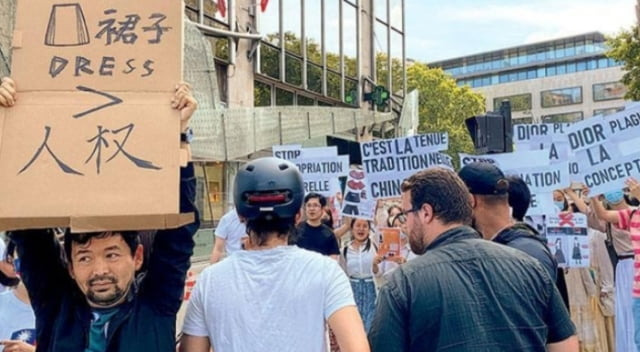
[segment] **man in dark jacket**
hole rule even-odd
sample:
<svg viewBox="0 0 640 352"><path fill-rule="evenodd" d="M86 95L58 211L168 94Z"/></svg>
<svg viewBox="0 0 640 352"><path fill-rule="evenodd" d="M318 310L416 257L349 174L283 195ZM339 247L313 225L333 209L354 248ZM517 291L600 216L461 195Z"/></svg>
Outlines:
<svg viewBox="0 0 640 352"><path fill-rule="evenodd" d="M470 227L472 212L469 194L464 184L454 172L439 168L432 168L413 175L402 184L402 208L406 215L411 248L419 257L400 267L380 290L374 321L369 335L372 351L396 352L403 351L523 351L578 352L578 343L574 327L550 276L539 262L513 249L484 240Z"/></svg>
<svg viewBox="0 0 640 352"><path fill-rule="evenodd" d="M73 351L77 352L128 351L175 351L175 328L176 316L181 304L185 279L194 245L193 237L199 226L197 213L193 204L195 196L195 179L193 166L190 164L180 170L180 213L196 213L196 221L176 229L158 231L153 244L153 250L143 276L139 272L143 262L143 249L137 231L129 231L73 234L66 232L64 248L67 260L63 260L61 248L52 230L38 230L16 231L10 234L16 244L21 261L22 277L29 292L36 317L37 351ZM179 85L174 96L173 107L181 111L183 121L187 121L197 106L187 85ZM5 79L0 87L0 95L5 96L12 90L14 95L13 82Z"/></svg>
<svg viewBox="0 0 640 352"><path fill-rule="evenodd" d="M474 227L486 239L518 249L528 254L539 261L545 268L555 282L557 277L557 263L547 246L545 240L533 234L527 226L521 223L516 223L510 214L509 197L509 183L502 171L494 165L489 163L476 162L466 165L459 171L459 175L466 185L472 195L472 200Z"/></svg>

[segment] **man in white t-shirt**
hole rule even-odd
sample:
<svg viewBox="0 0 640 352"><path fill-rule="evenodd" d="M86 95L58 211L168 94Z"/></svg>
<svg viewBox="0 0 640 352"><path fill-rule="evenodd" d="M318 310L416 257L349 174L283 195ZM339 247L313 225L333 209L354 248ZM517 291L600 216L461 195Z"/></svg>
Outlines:
<svg viewBox="0 0 640 352"><path fill-rule="evenodd" d="M6 245L2 236L0 236L0 255L2 255L3 257L0 257L1 260L4 257L6 246ZM0 279L0 293L4 292L8 290L8 288Z"/></svg>
<svg viewBox="0 0 640 352"><path fill-rule="evenodd" d="M238 215L234 207L222 217L214 231L215 237L214 247L211 256L211 263L216 263L221 260L225 251L227 256L237 251L242 249L242 238L247 236L245 220L238 216Z"/></svg>
<svg viewBox="0 0 640 352"><path fill-rule="evenodd" d="M10 253L6 253L6 249L1 252L0 265L0 278L6 282L11 282L7 291L0 293L0 351L32 352L35 351L36 334L35 325L35 317L26 288L19 278L18 274L19 270L18 260L14 259L13 246L8 246Z"/></svg>
<svg viewBox="0 0 640 352"><path fill-rule="evenodd" d="M325 323L333 330L342 352L368 352L369 348L362 321L358 313L348 279L335 260L288 244L288 237L293 231L304 193L301 174L292 163L274 158L262 158L248 163L238 172L235 182L234 198L238 214L246 218L249 237L245 251L241 251L202 272L192 293L185 318L180 352L208 352L210 348L217 352L271 351L286 352L326 352Z"/></svg>

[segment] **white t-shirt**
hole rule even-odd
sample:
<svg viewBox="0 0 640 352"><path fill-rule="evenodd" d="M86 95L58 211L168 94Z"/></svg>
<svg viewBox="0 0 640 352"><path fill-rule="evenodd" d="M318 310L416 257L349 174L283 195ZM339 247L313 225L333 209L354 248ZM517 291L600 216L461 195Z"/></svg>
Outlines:
<svg viewBox="0 0 640 352"><path fill-rule="evenodd" d="M241 249L241 245L242 243L241 238L246 236L246 225L240 221L240 220L235 209L233 209L226 213L220 220L217 227L214 232L215 236L225 240L225 250L228 256L229 255Z"/></svg>
<svg viewBox="0 0 640 352"><path fill-rule="evenodd" d="M33 345L36 337L35 324L35 316L31 306L19 300L15 295L13 291L9 290L0 294L0 340L20 340Z"/></svg>
<svg viewBox="0 0 640 352"><path fill-rule="evenodd" d="M347 306L356 306L348 279L336 261L322 255L293 246L281 246L273 249L240 251L227 259L209 267L200 274L190 299L182 331L191 336L208 337L215 352L247 351L310 352L326 352L325 321L336 311Z"/></svg>
<svg viewBox="0 0 640 352"><path fill-rule="evenodd" d="M0 260L4 260L6 255L5 250L6 252L6 245L3 239L0 236ZM0 293L7 291L8 289L7 287L0 284Z"/></svg>

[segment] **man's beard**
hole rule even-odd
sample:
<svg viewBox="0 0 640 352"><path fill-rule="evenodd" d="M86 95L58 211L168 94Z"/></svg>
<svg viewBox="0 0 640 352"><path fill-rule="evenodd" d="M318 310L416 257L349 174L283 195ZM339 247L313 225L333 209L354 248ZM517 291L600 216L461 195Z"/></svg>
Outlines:
<svg viewBox="0 0 640 352"><path fill-rule="evenodd" d="M7 287L13 287L17 286L20 282L20 278L16 277L12 278L5 275L3 274L5 273L0 272L0 285Z"/></svg>
<svg viewBox="0 0 640 352"><path fill-rule="evenodd" d="M102 306L107 307L111 306L121 300L127 291L119 286L116 278L111 276L98 276L90 279L88 283L89 285L87 293L87 299L91 302L98 306ZM92 284L96 281L109 281L113 286L113 290L108 293L99 293L92 290Z"/></svg>
<svg viewBox="0 0 640 352"><path fill-rule="evenodd" d="M422 255L425 251L427 246L425 243L424 238L425 232L424 234L424 229L422 225L418 223L419 224L414 224L413 228L409 228L409 244L412 252L418 255Z"/></svg>

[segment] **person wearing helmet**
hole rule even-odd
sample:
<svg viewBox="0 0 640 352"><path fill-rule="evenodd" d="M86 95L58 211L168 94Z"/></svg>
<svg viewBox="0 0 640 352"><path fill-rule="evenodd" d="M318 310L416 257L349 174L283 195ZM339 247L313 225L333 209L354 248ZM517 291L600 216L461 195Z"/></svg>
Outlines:
<svg viewBox="0 0 640 352"><path fill-rule="evenodd" d="M290 162L271 157L254 160L242 167L235 178L234 199L238 215L247 219L246 225L249 237L247 249L205 269L200 275L192 293L185 317L180 352L208 352L212 347L214 351L295 351L326 352L325 327L327 323L335 333L342 352L369 351L362 321L358 313L348 279L336 261L322 255L288 244L303 200L303 181L299 170Z"/></svg>

